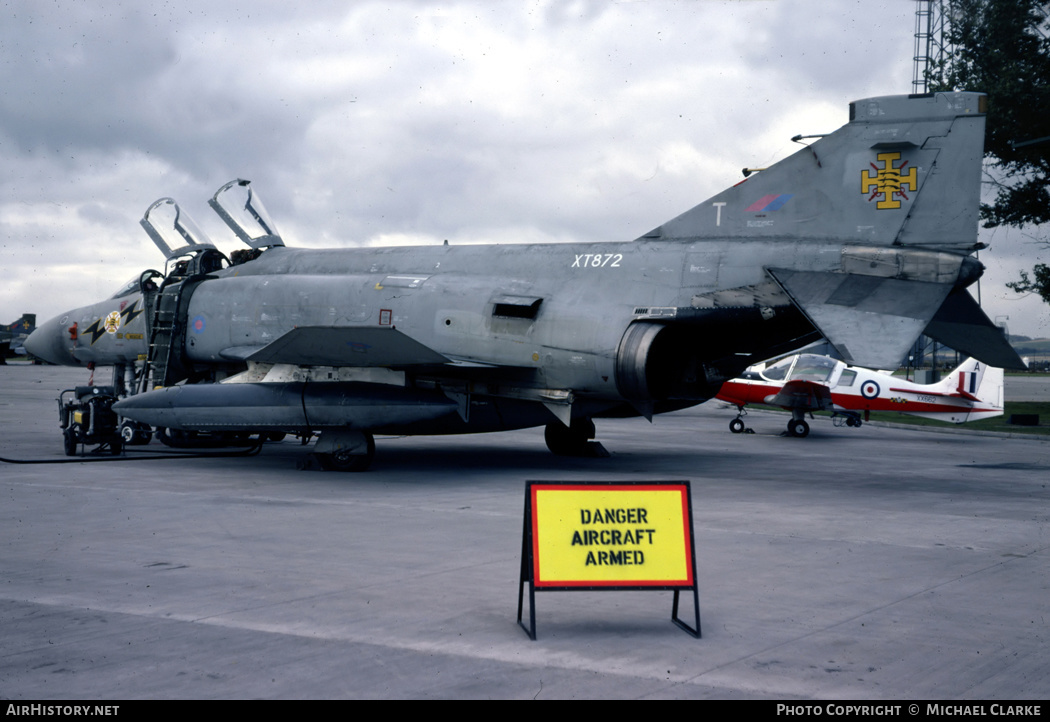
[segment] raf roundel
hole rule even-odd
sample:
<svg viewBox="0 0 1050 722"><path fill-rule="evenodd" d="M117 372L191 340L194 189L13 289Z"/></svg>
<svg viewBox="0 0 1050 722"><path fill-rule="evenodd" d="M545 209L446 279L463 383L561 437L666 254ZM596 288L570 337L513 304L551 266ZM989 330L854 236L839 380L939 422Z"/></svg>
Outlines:
<svg viewBox="0 0 1050 722"><path fill-rule="evenodd" d="M861 387L861 393L864 398L872 399L878 397L880 392L880 386L874 381L866 381Z"/></svg>

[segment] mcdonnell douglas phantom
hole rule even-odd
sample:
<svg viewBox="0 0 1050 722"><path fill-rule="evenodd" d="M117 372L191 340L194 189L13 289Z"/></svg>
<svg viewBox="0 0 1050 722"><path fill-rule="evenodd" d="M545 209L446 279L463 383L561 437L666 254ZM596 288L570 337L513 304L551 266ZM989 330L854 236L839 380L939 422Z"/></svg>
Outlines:
<svg viewBox="0 0 1050 722"><path fill-rule="evenodd" d="M152 204L141 224L168 259L166 272L147 271L112 298L68 312L42 325L25 344L33 354L58 364L115 364L115 387L127 376L130 393L112 407L122 418L166 433L320 434L314 450L326 468L362 471L373 461L375 434L457 434L545 426L546 443L555 454L592 454L596 419L655 415L701 403L749 366L825 337L849 364L894 369L921 332L992 366L1019 367L1021 362L966 290L984 271L975 258L986 97L975 92L870 98L850 103L848 124L628 243L405 247L314 250L287 248L247 181L230 181L208 203L249 247L225 258L170 198Z"/></svg>

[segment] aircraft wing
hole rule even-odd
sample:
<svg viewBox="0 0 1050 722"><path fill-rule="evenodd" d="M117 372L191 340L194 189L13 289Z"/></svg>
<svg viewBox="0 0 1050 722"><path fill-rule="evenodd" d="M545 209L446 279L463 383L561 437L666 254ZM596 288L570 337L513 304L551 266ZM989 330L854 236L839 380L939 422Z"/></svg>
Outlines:
<svg viewBox="0 0 1050 722"><path fill-rule="evenodd" d="M263 347L245 346L228 348L220 353L224 358L265 363L317 366L370 367L396 367L450 363L451 359L414 340L393 327L296 327Z"/></svg>
<svg viewBox="0 0 1050 722"><path fill-rule="evenodd" d="M829 409L832 404L830 389L825 385L809 381L795 380L784 384L777 394L766 397L764 403L788 409L798 409L811 411Z"/></svg>

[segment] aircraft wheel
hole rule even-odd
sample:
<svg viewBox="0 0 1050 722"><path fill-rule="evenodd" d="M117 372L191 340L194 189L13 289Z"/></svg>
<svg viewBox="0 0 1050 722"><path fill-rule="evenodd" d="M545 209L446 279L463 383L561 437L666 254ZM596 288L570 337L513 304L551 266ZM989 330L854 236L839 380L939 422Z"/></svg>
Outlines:
<svg viewBox="0 0 1050 722"><path fill-rule="evenodd" d="M66 456L76 456L78 444L75 430L72 428L68 428L63 432L64 449Z"/></svg>
<svg viewBox="0 0 1050 722"><path fill-rule="evenodd" d="M589 442L595 435L595 427L593 421L588 418L572 419L572 424L569 428L559 422L547 424L544 433L546 445L553 454L564 456L588 456Z"/></svg>
<svg viewBox="0 0 1050 722"><path fill-rule="evenodd" d="M122 453L124 445L123 439L120 435L116 435L111 440L109 444L109 450L111 455L116 456L120 455Z"/></svg>
<svg viewBox="0 0 1050 722"><path fill-rule="evenodd" d="M792 419L788 424L788 433L792 436L800 438L805 438L808 434L810 429L808 423L803 419Z"/></svg>
<svg viewBox="0 0 1050 722"><path fill-rule="evenodd" d="M132 445L144 445L149 443L152 438L152 432L148 426L130 421L123 421L119 430L120 436L125 446Z"/></svg>
<svg viewBox="0 0 1050 722"><path fill-rule="evenodd" d="M192 447L196 438L196 432L188 432L183 430L161 427L157 427L156 434L158 440L165 445L174 448L185 448Z"/></svg>
<svg viewBox="0 0 1050 722"><path fill-rule="evenodd" d="M846 423L847 427L859 427L863 424L860 419L852 417L848 417Z"/></svg>
<svg viewBox="0 0 1050 722"><path fill-rule="evenodd" d="M735 418L730 422L729 427L732 433L737 434L741 433L745 430L745 425L743 421L739 418Z"/></svg>
<svg viewBox="0 0 1050 722"><path fill-rule="evenodd" d="M373 435L366 433L367 451L363 454L353 454L345 452L325 453L316 455L322 467L327 471L360 472L366 471L370 466L375 456L375 444Z"/></svg>

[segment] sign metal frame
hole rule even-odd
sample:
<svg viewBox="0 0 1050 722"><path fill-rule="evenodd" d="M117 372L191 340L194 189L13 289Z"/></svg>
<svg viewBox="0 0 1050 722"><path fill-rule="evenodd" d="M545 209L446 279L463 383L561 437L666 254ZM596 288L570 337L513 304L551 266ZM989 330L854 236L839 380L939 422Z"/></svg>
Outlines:
<svg viewBox="0 0 1050 722"><path fill-rule="evenodd" d="M695 638L701 638L699 599L694 548L694 534L690 482L686 480L666 481L549 481L527 480L525 491L517 621L532 640L536 640L535 597L536 591L674 591L670 621ZM632 499L645 492L676 492L681 494L682 516L682 534L685 574L678 578L624 579L587 579L543 578L540 572L541 552L540 541L545 531L537 512L537 494L542 491L594 493L597 498L603 493L622 491L634 492ZM680 595L684 591L692 591L694 606L694 626L690 626L678 616ZM523 621L525 583L529 585L529 621L527 626Z"/></svg>

